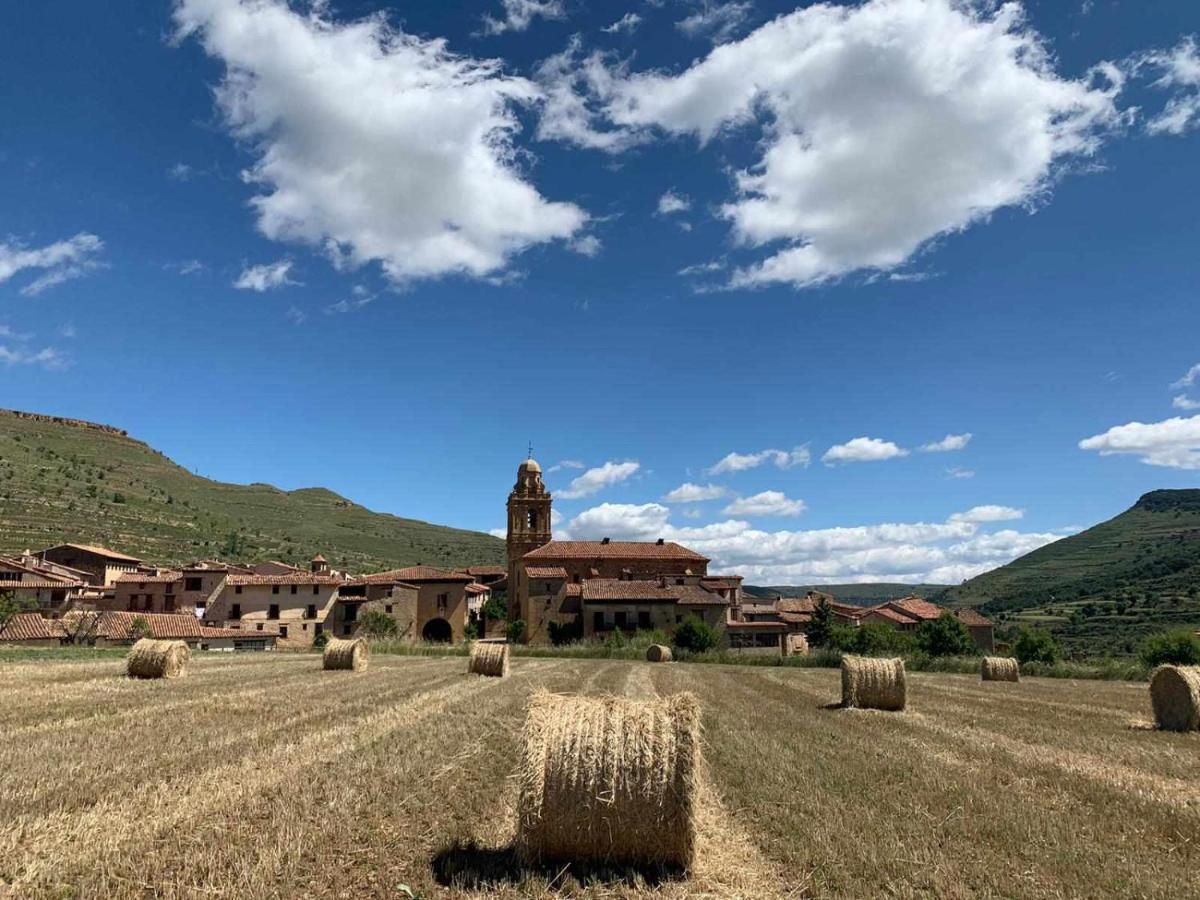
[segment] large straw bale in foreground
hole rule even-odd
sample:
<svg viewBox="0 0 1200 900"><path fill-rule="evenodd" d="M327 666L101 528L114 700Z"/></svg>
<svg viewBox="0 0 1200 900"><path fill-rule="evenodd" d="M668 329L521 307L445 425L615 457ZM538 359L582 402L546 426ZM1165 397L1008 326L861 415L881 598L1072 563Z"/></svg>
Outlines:
<svg viewBox="0 0 1200 900"><path fill-rule="evenodd" d="M552 695L542 690L532 698L525 728L518 806L518 846L526 860L585 861L618 864L644 864L686 869L692 864L695 849L697 773L701 760L699 704L691 693L653 701Z"/></svg>
<svg viewBox="0 0 1200 900"><path fill-rule="evenodd" d="M485 676L506 678L509 673L509 647L505 644L476 642L472 647L469 659L468 672Z"/></svg>
<svg viewBox="0 0 1200 900"><path fill-rule="evenodd" d="M981 664L981 681L996 681L1019 682L1019 662L1015 658L1003 657L983 657Z"/></svg>
<svg viewBox="0 0 1200 900"><path fill-rule="evenodd" d="M184 674L190 658L190 649L184 641L158 640L144 638L137 641L130 650L126 659L128 676L133 677L150 679L179 677Z"/></svg>
<svg viewBox="0 0 1200 900"><path fill-rule="evenodd" d="M653 644L647 649L646 656L647 661L652 662L670 662L673 658L671 648L664 645Z"/></svg>
<svg viewBox="0 0 1200 900"><path fill-rule="evenodd" d="M356 672L363 671L367 667L369 659L369 649L366 641L362 639L345 640L337 639L330 639L323 650L323 669L328 670L351 670Z"/></svg>
<svg viewBox="0 0 1200 900"><path fill-rule="evenodd" d="M1156 724L1160 729L1174 731L1189 731L1200 730L1200 667L1163 665L1157 668L1151 673L1150 690Z"/></svg>
<svg viewBox="0 0 1200 900"><path fill-rule="evenodd" d="M881 659L862 657L844 656L841 665L842 687L842 705L847 708L874 709L893 711L903 711L906 705L906 675L903 658Z"/></svg>

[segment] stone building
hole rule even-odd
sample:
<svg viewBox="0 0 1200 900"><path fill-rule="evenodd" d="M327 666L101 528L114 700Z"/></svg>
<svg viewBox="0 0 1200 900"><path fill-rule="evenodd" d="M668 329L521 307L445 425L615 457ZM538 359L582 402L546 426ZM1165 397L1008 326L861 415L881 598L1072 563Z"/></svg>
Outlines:
<svg viewBox="0 0 1200 900"><path fill-rule="evenodd" d="M66 607L71 597L83 587L85 577L81 572L70 575L55 567L45 565L27 552L19 557L0 557L0 593L11 593L14 598L35 604L40 612L55 614Z"/></svg>
<svg viewBox="0 0 1200 900"><path fill-rule="evenodd" d="M89 582L99 586L111 586L121 575L136 572L141 565L141 560L103 547L80 544L62 544L43 550L40 555L45 561L65 566L87 573Z"/></svg>

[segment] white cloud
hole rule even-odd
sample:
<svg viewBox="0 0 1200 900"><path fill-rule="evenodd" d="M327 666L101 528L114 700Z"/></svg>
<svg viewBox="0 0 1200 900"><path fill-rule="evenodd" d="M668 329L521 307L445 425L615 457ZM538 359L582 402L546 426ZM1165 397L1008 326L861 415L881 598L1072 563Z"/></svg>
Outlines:
<svg viewBox="0 0 1200 900"><path fill-rule="evenodd" d="M881 581L955 583L1005 563L1064 536L1064 532L1026 533L1008 530L982 534L980 524L965 521L897 523L800 531L762 531L741 520L731 519L697 527L681 527L671 524L669 508L661 504L605 504L584 511L569 522L568 531L574 539L603 539L653 540L660 538L677 541L711 558L710 571L740 574L757 584L799 584L847 581Z"/></svg>
<svg viewBox="0 0 1200 900"><path fill-rule="evenodd" d="M922 445L917 449L921 452L929 453L942 452L949 452L961 450L965 448L973 437L972 433L965 433L963 434L948 434L946 437L939 441Z"/></svg>
<svg viewBox="0 0 1200 900"><path fill-rule="evenodd" d="M998 505L981 505L976 506L965 512L953 514L948 521L955 522L968 522L978 524L1023 519L1024 511L1016 508Z"/></svg>
<svg viewBox="0 0 1200 900"><path fill-rule="evenodd" d="M866 437L858 437L843 444L831 446L822 457L822 462L828 465L862 462L882 461L907 456L908 451L889 441Z"/></svg>
<svg viewBox="0 0 1200 900"><path fill-rule="evenodd" d="M170 269L184 276L200 274L206 270L206 266L200 261L195 259L181 261L177 263L167 264L164 268Z"/></svg>
<svg viewBox="0 0 1200 900"><path fill-rule="evenodd" d="M1173 408L1186 411L1191 411L1200 409L1200 401L1194 400L1184 395L1178 395L1173 398L1172 403Z"/></svg>
<svg viewBox="0 0 1200 900"><path fill-rule="evenodd" d="M732 452L707 470L708 475L716 475L742 471L758 467L768 462L783 470L798 467L807 468L811 461L811 454L807 446L798 446L789 451L770 449L748 454Z"/></svg>
<svg viewBox="0 0 1200 900"><path fill-rule="evenodd" d="M285 314L285 318L294 325L298 326L304 324L308 319L308 314L294 305L289 307Z"/></svg>
<svg viewBox="0 0 1200 900"><path fill-rule="evenodd" d="M1181 378L1169 386L1169 390L1183 390L1194 386L1200 376L1200 364L1196 364L1191 367Z"/></svg>
<svg viewBox="0 0 1200 900"><path fill-rule="evenodd" d="M701 502L725 497L729 493L727 488L713 484L702 485L686 482L668 493L664 498L665 502L680 503L686 503Z"/></svg>
<svg viewBox="0 0 1200 900"><path fill-rule="evenodd" d="M726 268L726 263L722 260L715 260L707 262L690 265L679 270L678 274L682 276L691 276L715 273Z"/></svg>
<svg viewBox="0 0 1200 900"><path fill-rule="evenodd" d="M1200 55L1195 38L1190 36L1185 38L1174 48L1168 51L1155 51L1141 56L1135 63L1135 71L1145 66L1161 74L1153 83L1154 87L1174 92L1160 113L1146 121L1146 130L1152 134L1181 135L1200 124Z"/></svg>
<svg viewBox="0 0 1200 900"><path fill-rule="evenodd" d="M658 215L664 216L676 213L688 211L691 206L691 199L685 195L676 194L671 190L667 190L659 199L657 206L657 211Z"/></svg>
<svg viewBox="0 0 1200 900"><path fill-rule="evenodd" d="M738 31L745 22L753 10L753 2L712 2L712 0L700 0L700 9L676 23L676 27L687 36L693 38L707 36L716 44L724 43Z"/></svg>
<svg viewBox="0 0 1200 900"><path fill-rule="evenodd" d="M649 130L629 127L602 129L596 125L602 110L602 98L610 95L617 76L610 68L608 55L598 52L583 56L581 38L577 35L572 37L563 51L547 58L538 67L535 76L541 92L541 113L536 137L540 140L560 140L582 147L612 153L620 152L650 139Z"/></svg>
<svg viewBox="0 0 1200 900"><path fill-rule="evenodd" d="M959 467L951 467L946 469L946 477L953 479L969 479L975 477L975 470Z"/></svg>
<svg viewBox="0 0 1200 900"><path fill-rule="evenodd" d="M105 246L100 238L90 233L82 232L73 237L38 248L30 248L18 243L0 242L0 283L7 281L24 270L42 271L41 275L21 288L20 293L26 296L35 296L52 287L72 279L80 278L101 266L96 257Z"/></svg>
<svg viewBox="0 0 1200 900"><path fill-rule="evenodd" d="M755 495L735 500L723 510L723 514L729 516L799 516L807 507L803 500L788 498L783 492L768 490Z"/></svg>
<svg viewBox="0 0 1200 900"><path fill-rule="evenodd" d="M1136 455L1144 464L1187 470L1200 470L1200 415L1187 418L1177 417L1154 423L1132 422L1111 428L1105 432L1080 441L1080 449L1098 451L1101 456L1118 455Z"/></svg>
<svg viewBox="0 0 1200 900"><path fill-rule="evenodd" d="M194 176L195 172L192 166L182 162L178 162L172 166L167 170L168 177L174 180L185 182L189 180Z"/></svg>
<svg viewBox="0 0 1200 900"><path fill-rule="evenodd" d="M288 285L299 284L288 277L293 264L292 261L284 259L273 263L256 265L245 268L233 284L234 288L262 292Z"/></svg>
<svg viewBox="0 0 1200 900"><path fill-rule="evenodd" d="M593 258L599 255L602 249L602 243L600 239L593 235L582 235L568 242L570 249L588 258Z"/></svg>
<svg viewBox="0 0 1200 900"><path fill-rule="evenodd" d="M495 35L510 31L523 31L529 28L535 18L539 17L551 20L560 20L565 18L565 9L562 0L501 0L503 9L503 18L497 18L490 15L483 16L483 30L485 34Z"/></svg>
<svg viewBox="0 0 1200 900"><path fill-rule="evenodd" d="M554 493L557 499L577 499L593 495L601 490L625 481L634 475L641 468L637 461L630 461L618 463L610 461L598 467L591 468L573 480L566 490Z"/></svg>
<svg viewBox="0 0 1200 900"><path fill-rule="evenodd" d="M642 17L638 14L634 12L628 12L619 19L608 26L602 27L601 31L612 34L623 32L632 33L642 21Z"/></svg>
<svg viewBox="0 0 1200 900"><path fill-rule="evenodd" d="M52 347L46 347L37 351L0 345L0 364L10 367L27 365L40 367L49 370L59 370L69 367L69 358L60 351Z"/></svg>
<svg viewBox="0 0 1200 900"><path fill-rule="evenodd" d="M570 459L564 459L547 469L547 474L551 474L566 469L584 469L586 464L581 461Z"/></svg>
<svg viewBox="0 0 1200 900"><path fill-rule="evenodd" d="M398 281L457 273L481 278L503 268L510 257L535 244L572 237L587 216L573 204L547 202L522 176L512 138L521 126L512 107L536 103L542 95L533 82L504 74L499 60L482 61L451 54L443 40L424 40L396 29L380 15L344 24L326 18L327 4L317 3L306 15L293 10L282 0L178 0L174 13L180 36L197 35L208 53L226 65L216 98L233 135L254 149L256 159L244 177L262 190L253 200L261 232L272 240L301 242L322 249L337 267L348 268L378 260L388 278Z"/></svg>
<svg viewBox="0 0 1200 900"><path fill-rule="evenodd" d="M786 283L801 289L861 270L888 272L906 265L931 239L964 230L1006 207L1027 207L1045 199L1056 176L1071 162L1094 155L1105 136L1128 120L1114 104L1124 78L1115 65L1103 64L1079 81L1059 77L1039 35L1026 24L1020 6L936 0L870 0L856 5L814 4L773 20L739 41L722 45L679 75L656 71L628 75L618 67L605 78L593 72L578 85L590 91L575 125L584 135L597 132L593 119L606 119L605 149L617 150L646 139L648 133L691 134L706 143L726 131L757 125L764 150L758 163L735 174L736 196L721 209L739 244L766 252L764 259L732 273L731 287ZM604 64L593 54L592 67Z"/></svg>

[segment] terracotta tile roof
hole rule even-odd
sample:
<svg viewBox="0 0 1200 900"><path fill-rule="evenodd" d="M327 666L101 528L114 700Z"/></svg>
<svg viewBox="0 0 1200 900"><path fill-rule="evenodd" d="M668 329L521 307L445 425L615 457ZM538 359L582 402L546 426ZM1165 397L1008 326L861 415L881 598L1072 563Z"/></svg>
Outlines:
<svg viewBox="0 0 1200 900"><path fill-rule="evenodd" d="M182 572L174 571L167 571L156 574L140 573L128 573L115 578L114 584L162 584L173 583L183 578Z"/></svg>
<svg viewBox="0 0 1200 900"><path fill-rule="evenodd" d="M37 640L54 640L64 637L65 633L60 623L54 620L46 619L36 612L15 613L0 630L0 642L13 642Z"/></svg>
<svg viewBox="0 0 1200 900"><path fill-rule="evenodd" d="M885 619L898 624L912 624L921 620L916 616L893 609L886 605L872 607L865 611L864 617L873 616Z"/></svg>
<svg viewBox="0 0 1200 900"><path fill-rule="evenodd" d="M0 556L0 568L7 569L40 576L44 581L61 580L65 583L79 583L79 580L60 575L49 569L24 564L21 559L12 557Z"/></svg>
<svg viewBox="0 0 1200 900"><path fill-rule="evenodd" d="M700 605L730 606L731 601L717 593L715 589L710 589L705 585L691 585L676 586L672 588L679 593L678 603L685 605L694 606Z"/></svg>
<svg viewBox="0 0 1200 900"><path fill-rule="evenodd" d="M582 584L582 599L587 602L640 601L669 602L677 602L681 593L676 586L665 587L657 580L587 579Z"/></svg>
<svg viewBox="0 0 1200 900"><path fill-rule="evenodd" d="M44 579L18 582L6 582L0 583L0 591L43 590L55 590L70 589L82 586L80 582L74 582Z"/></svg>
<svg viewBox="0 0 1200 900"><path fill-rule="evenodd" d="M565 568L553 566L528 566L524 569L529 578L553 579L558 578L564 579L569 576Z"/></svg>
<svg viewBox="0 0 1200 900"><path fill-rule="evenodd" d="M945 610L938 606L923 599L914 596L893 601L886 605L920 619L937 619Z"/></svg>
<svg viewBox="0 0 1200 900"><path fill-rule="evenodd" d="M302 574L276 575L229 575L226 584L234 586L294 585L340 585L346 583L334 576L304 573Z"/></svg>
<svg viewBox="0 0 1200 900"><path fill-rule="evenodd" d="M705 576L701 578L701 583L707 587L719 589L736 589L741 586L743 579L741 576Z"/></svg>
<svg viewBox="0 0 1200 900"><path fill-rule="evenodd" d="M778 611L774 603L743 603L741 608L744 614L753 614L757 615L768 614L774 614Z"/></svg>
<svg viewBox="0 0 1200 900"><path fill-rule="evenodd" d="M376 584L380 583L407 582L462 582L469 583L474 580L470 575L443 570L428 566L414 566L406 568L371 574L355 579L356 583Z"/></svg>
<svg viewBox="0 0 1200 900"><path fill-rule="evenodd" d="M964 608L956 611L955 614L963 624L970 627L991 626L993 623L973 608Z"/></svg>
<svg viewBox="0 0 1200 900"><path fill-rule="evenodd" d="M201 624L193 615L113 611L108 611L100 613L70 612L63 616L64 626L73 633L88 634L111 640L129 640L132 636L132 625L137 618L147 622L151 636L157 639L198 639L202 637Z"/></svg>
<svg viewBox="0 0 1200 900"><path fill-rule="evenodd" d="M802 613L779 612L778 615L780 621L790 624L806 624L812 622L812 614Z"/></svg>
<svg viewBox="0 0 1200 900"><path fill-rule="evenodd" d="M206 639L224 639L228 638L243 639L248 639L270 637L277 637L276 632L263 632L226 628L201 626L201 636Z"/></svg>
<svg viewBox="0 0 1200 900"><path fill-rule="evenodd" d="M582 584L571 583L566 585L566 596L571 597L582 597Z"/></svg>
<svg viewBox="0 0 1200 900"><path fill-rule="evenodd" d="M115 561L136 564L142 560L100 546L83 544L69 543L55 546L47 549L43 553L62 548L69 548L104 557Z"/></svg>
<svg viewBox="0 0 1200 900"><path fill-rule="evenodd" d="M490 593L490 588L477 583L472 583L467 585L465 589L466 593L473 595L478 595L488 593Z"/></svg>
<svg viewBox="0 0 1200 900"><path fill-rule="evenodd" d="M552 541L522 557L527 560L556 559L657 559L684 560L708 563L707 558L674 542L666 541L662 543L650 542L613 541L606 543L599 541Z"/></svg>
<svg viewBox="0 0 1200 900"><path fill-rule="evenodd" d="M507 575L507 570L501 566L470 566L459 570L457 570L476 577L483 576L503 576Z"/></svg>
<svg viewBox="0 0 1200 900"><path fill-rule="evenodd" d="M812 614L815 610L816 604L812 597L807 596L802 598L780 598L775 602L775 606L778 611L782 613L803 614Z"/></svg>

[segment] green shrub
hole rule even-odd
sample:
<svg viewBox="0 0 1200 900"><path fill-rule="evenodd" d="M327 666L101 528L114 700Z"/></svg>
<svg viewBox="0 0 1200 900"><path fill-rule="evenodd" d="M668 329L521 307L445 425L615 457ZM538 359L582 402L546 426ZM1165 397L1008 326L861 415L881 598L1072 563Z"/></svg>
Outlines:
<svg viewBox="0 0 1200 900"><path fill-rule="evenodd" d="M506 630L506 634L507 638L510 643L518 643L524 640L526 629L526 622L522 619L517 619L508 623Z"/></svg>
<svg viewBox="0 0 1200 900"><path fill-rule="evenodd" d="M1016 657L1022 664L1036 662L1050 664L1057 662L1060 656L1060 651L1053 637L1049 632L1037 628L1022 627L1014 646L1014 653Z"/></svg>
<svg viewBox="0 0 1200 900"><path fill-rule="evenodd" d="M886 655L908 655L916 651L916 642L911 635L900 631L884 623L876 622L868 622L854 630L852 652L861 655L877 656Z"/></svg>
<svg viewBox="0 0 1200 900"><path fill-rule="evenodd" d="M1151 635L1142 644L1139 655L1146 666L1153 667L1166 664L1179 665L1200 665L1200 640L1192 629L1180 628Z"/></svg>
<svg viewBox="0 0 1200 900"><path fill-rule="evenodd" d="M673 642L676 647L696 653L703 653L717 646L720 640L720 634L696 615L690 615L677 627L674 637Z"/></svg>
<svg viewBox="0 0 1200 900"><path fill-rule="evenodd" d="M977 653L977 647L965 625L952 613L947 611L942 613L938 619L923 622L916 632L916 642L919 648L932 657L955 656L967 656Z"/></svg>
<svg viewBox="0 0 1200 900"><path fill-rule="evenodd" d="M315 650L323 650L328 643L329 639L329 633L322 631L315 635L312 644L312 648Z"/></svg>
<svg viewBox="0 0 1200 900"><path fill-rule="evenodd" d="M393 618L379 610L368 610L361 619L359 629L363 636L373 638L386 638L396 635L398 628Z"/></svg>

